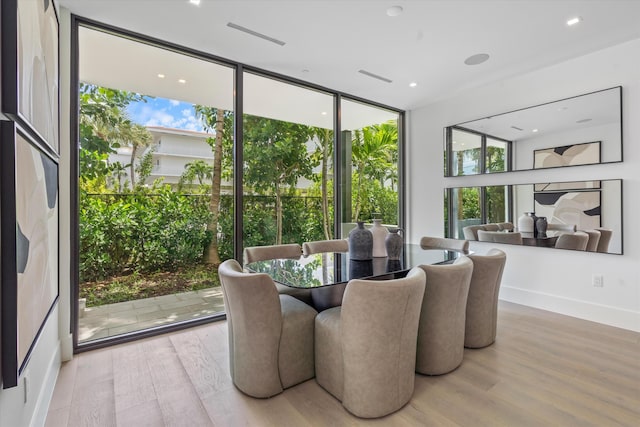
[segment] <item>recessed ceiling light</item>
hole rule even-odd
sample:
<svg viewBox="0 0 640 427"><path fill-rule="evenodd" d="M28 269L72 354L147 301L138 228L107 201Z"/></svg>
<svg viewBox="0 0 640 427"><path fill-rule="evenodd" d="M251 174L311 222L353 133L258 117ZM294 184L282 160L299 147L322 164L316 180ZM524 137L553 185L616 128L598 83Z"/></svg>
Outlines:
<svg viewBox="0 0 640 427"><path fill-rule="evenodd" d="M467 65L477 65L482 63L488 60L490 56L488 54L484 53L479 53L481 54L477 54L470 56L463 62Z"/></svg>
<svg viewBox="0 0 640 427"><path fill-rule="evenodd" d="M400 15L403 11L403 8L400 6L393 6L389 8L388 8L386 12L388 16L393 17Z"/></svg>
<svg viewBox="0 0 640 427"><path fill-rule="evenodd" d="M178 82L182 84L186 84L186 80L184 79L178 79Z"/></svg>
<svg viewBox="0 0 640 427"><path fill-rule="evenodd" d="M327 113L328 112L325 111L321 112L321 115L327 115Z"/></svg>
<svg viewBox="0 0 640 427"><path fill-rule="evenodd" d="M411 87L412 87L412 88L417 86L418 85L417 82L412 82L408 85Z"/></svg>
<svg viewBox="0 0 640 427"><path fill-rule="evenodd" d="M157 74L157 77L161 79L164 79L165 77L165 75L161 73Z"/></svg>
<svg viewBox="0 0 640 427"><path fill-rule="evenodd" d="M567 20L566 24L569 26L572 26L577 24L582 21L582 18L578 16L579 17L574 17L568 20Z"/></svg>
<svg viewBox="0 0 640 427"><path fill-rule="evenodd" d="M202 1L198 0L189 0L189 4L190 3L197 6L201 4L199 3Z"/></svg>
<svg viewBox="0 0 640 427"><path fill-rule="evenodd" d="M533 134L534 133L538 132L538 129L532 129Z"/></svg>

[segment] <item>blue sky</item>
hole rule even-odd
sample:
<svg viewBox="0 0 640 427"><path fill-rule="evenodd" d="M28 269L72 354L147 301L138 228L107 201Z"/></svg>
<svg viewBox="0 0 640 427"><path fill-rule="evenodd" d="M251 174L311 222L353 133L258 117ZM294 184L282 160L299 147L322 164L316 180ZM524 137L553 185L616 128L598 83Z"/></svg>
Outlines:
<svg viewBox="0 0 640 427"><path fill-rule="evenodd" d="M129 104L127 108L127 112L132 120L136 123L147 126L158 126L198 131L203 131L202 125L195 115L193 105L189 103L161 98L151 98L146 102L141 102Z"/></svg>

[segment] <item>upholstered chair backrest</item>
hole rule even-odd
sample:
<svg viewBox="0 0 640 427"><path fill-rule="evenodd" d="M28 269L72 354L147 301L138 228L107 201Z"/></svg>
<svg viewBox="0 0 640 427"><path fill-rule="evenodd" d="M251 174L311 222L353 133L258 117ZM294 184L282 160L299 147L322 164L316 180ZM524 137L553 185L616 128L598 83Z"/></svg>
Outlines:
<svg viewBox="0 0 640 427"><path fill-rule="evenodd" d="M499 291L506 261L506 253L497 249L491 249L484 255L473 254L468 256L473 263L473 269L467 302L465 328L465 347L480 348L491 344L496 340L497 317L497 310Z"/></svg>
<svg viewBox="0 0 640 427"><path fill-rule="evenodd" d="M271 259L282 259L289 258L294 259L299 258L302 254L302 247L298 244L284 244L280 245L273 245L249 247L244 248L243 259L244 264Z"/></svg>
<svg viewBox="0 0 640 427"><path fill-rule="evenodd" d="M522 245L522 236L520 232L508 232L492 231L488 231L478 230L478 241L500 243L517 244Z"/></svg>
<svg viewBox="0 0 640 427"><path fill-rule="evenodd" d="M589 238L588 234L579 231L574 233L566 233L559 236L556 242L555 247L561 249L567 249L578 250L582 251L586 250Z"/></svg>
<svg viewBox="0 0 640 427"><path fill-rule="evenodd" d="M306 256L317 253L326 253L330 252L337 253L348 252L349 248L348 240L344 239L335 239L331 240L325 240L308 242L304 242L302 246L302 252L304 256Z"/></svg>
<svg viewBox="0 0 640 427"><path fill-rule="evenodd" d="M597 230L601 233L597 248L597 252L606 253L608 252L609 247L612 236L613 231L611 229L601 228L597 228Z"/></svg>
<svg viewBox="0 0 640 427"><path fill-rule="evenodd" d="M342 401L344 406L355 415L368 418L383 416L398 409L410 399L414 389L416 354L416 340L418 325L425 286L425 273L419 268L413 268L405 278L390 280L351 280L346 289L341 310L341 318L344 378Z"/></svg>
<svg viewBox="0 0 640 427"><path fill-rule="evenodd" d="M485 230L485 226L483 225L470 225L472 226L464 226L462 230L463 232L465 240L476 241L478 240L477 230Z"/></svg>
<svg viewBox="0 0 640 427"><path fill-rule="evenodd" d="M423 236L420 241L420 245L422 249L438 249L456 251L466 254L469 252L469 240L461 240L446 238Z"/></svg>
<svg viewBox="0 0 640 427"><path fill-rule="evenodd" d="M599 241L601 236L601 232L598 230L592 229L594 230L584 230L582 231L588 235L588 240L587 244L586 251L592 252L596 252L597 250Z"/></svg>
<svg viewBox="0 0 640 427"><path fill-rule="evenodd" d="M466 256L461 256L453 264L443 265L421 265L426 274L426 284L419 324L416 366L416 372L431 375L437 375L449 372L459 366L462 361L464 350L464 343L466 308L470 282L473 270L473 262Z"/></svg>
<svg viewBox="0 0 640 427"><path fill-rule="evenodd" d="M274 283L268 275L261 273L244 273L239 263L234 260L226 260L219 266L218 271L223 293L229 331L229 352L230 372L234 383L240 390L254 397L269 397L282 392L282 387L279 376L278 359L279 345L282 327L282 318L280 300Z"/></svg>

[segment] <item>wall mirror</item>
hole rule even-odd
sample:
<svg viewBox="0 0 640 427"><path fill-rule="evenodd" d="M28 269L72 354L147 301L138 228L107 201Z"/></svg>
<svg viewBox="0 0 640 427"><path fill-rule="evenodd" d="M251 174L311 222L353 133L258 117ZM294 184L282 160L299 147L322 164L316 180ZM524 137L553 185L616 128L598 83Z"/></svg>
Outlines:
<svg viewBox="0 0 640 427"><path fill-rule="evenodd" d="M591 180L587 181L556 182L478 187L458 187L445 189L445 236L459 239L488 241L496 243L507 243L565 249L572 249L619 254L623 253L622 202L622 180ZM547 232L534 234L534 229L525 228L525 222L519 223L519 218L529 212L534 212L536 216L547 218ZM585 249L580 248L585 233L589 239ZM596 233L591 230L599 230L600 236Z"/></svg>
<svg viewBox="0 0 640 427"><path fill-rule="evenodd" d="M490 173L617 162L622 161L622 88L619 86L595 92L458 124L445 128L445 176L461 176Z"/></svg>

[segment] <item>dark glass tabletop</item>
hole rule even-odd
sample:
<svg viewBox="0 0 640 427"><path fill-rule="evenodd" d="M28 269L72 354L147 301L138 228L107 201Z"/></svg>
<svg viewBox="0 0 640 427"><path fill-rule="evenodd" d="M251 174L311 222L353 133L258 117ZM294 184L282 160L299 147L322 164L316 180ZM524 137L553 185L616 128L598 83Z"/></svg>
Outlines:
<svg viewBox="0 0 640 427"><path fill-rule="evenodd" d="M413 267L423 264L439 264L453 262L461 253L453 251L422 249L418 244L404 244L403 253L400 260L390 260L386 258L374 258L370 261L363 261L351 260L348 253L327 253L313 254L307 257L302 256L298 259L277 259L261 261L245 264L245 271L266 273L279 283L296 288L316 288L346 283L352 279L358 278L383 279L402 277Z"/></svg>

